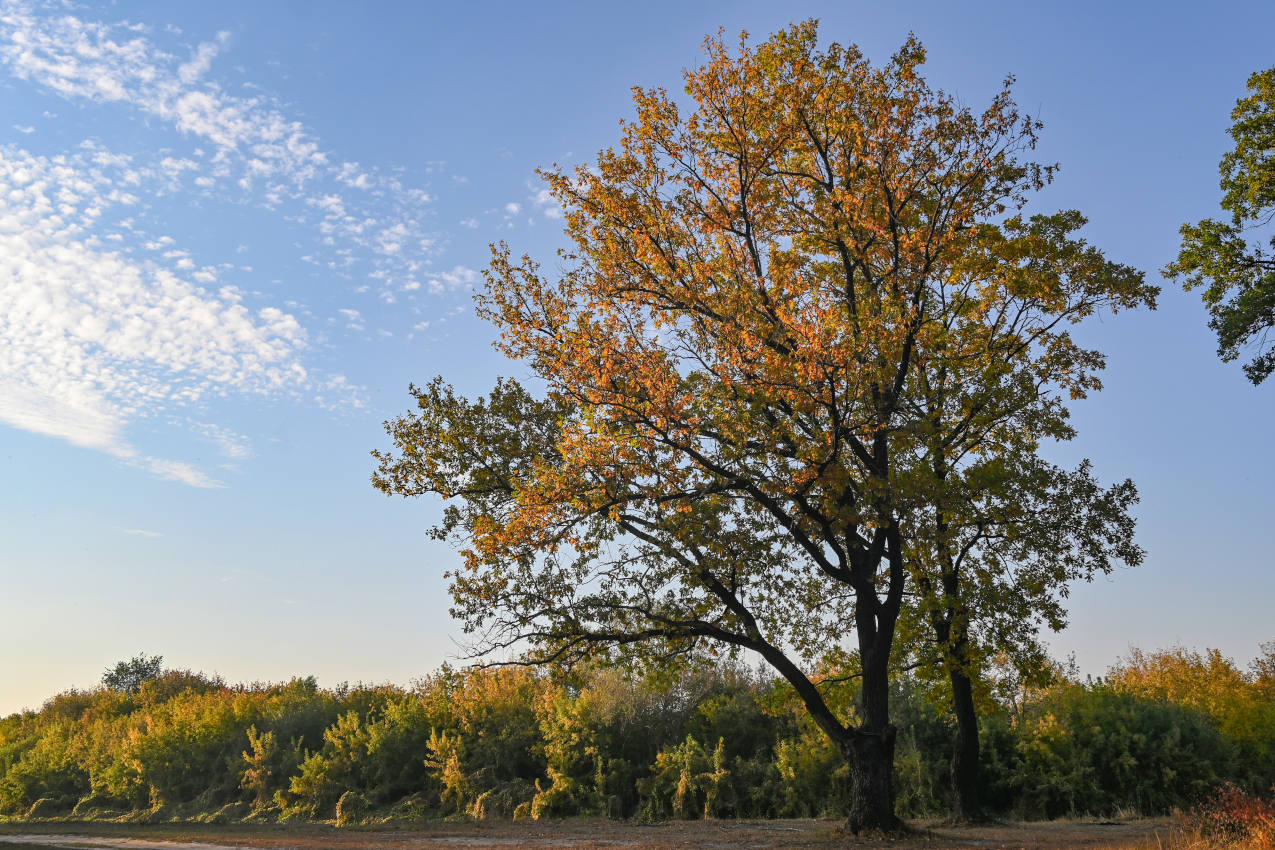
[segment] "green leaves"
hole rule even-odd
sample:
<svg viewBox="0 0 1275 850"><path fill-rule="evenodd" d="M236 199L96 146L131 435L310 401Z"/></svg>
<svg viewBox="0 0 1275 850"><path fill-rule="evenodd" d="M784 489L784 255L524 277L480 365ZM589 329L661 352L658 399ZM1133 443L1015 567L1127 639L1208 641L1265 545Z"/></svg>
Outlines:
<svg viewBox="0 0 1275 850"><path fill-rule="evenodd" d="M1247 86L1252 94L1239 100L1232 114L1234 123L1229 132L1235 143L1235 148L1224 156L1220 164L1222 177L1221 188L1226 192L1221 206L1232 212L1237 227L1247 220L1269 219L1275 204L1275 68L1250 75Z"/></svg>
<svg viewBox="0 0 1275 850"><path fill-rule="evenodd" d="M1261 384L1275 369L1275 345L1268 336L1275 323L1275 234L1271 231L1275 215L1275 68L1252 75L1247 83L1251 94L1237 101L1230 133L1236 145L1220 162L1222 197L1221 207L1232 214L1230 224L1209 219L1181 227L1182 242L1178 258L1164 269L1166 275L1181 280L1186 290L1203 287L1202 299L1211 314L1210 327L1217 333L1219 357L1230 362L1249 352L1253 358L1242 367L1252 384Z"/></svg>
<svg viewBox="0 0 1275 850"><path fill-rule="evenodd" d="M162 671L162 656L147 657L143 652L126 661L121 661L105 671L102 677L102 684L113 690L132 695L137 694L141 689L142 685L159 677Z"/></svg>

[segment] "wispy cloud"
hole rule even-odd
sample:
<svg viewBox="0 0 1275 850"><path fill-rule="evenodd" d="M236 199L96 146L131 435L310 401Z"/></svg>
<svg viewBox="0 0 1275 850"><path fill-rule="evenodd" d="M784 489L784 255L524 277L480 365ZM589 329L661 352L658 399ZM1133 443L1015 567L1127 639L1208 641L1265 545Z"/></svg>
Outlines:
<svg viewBox="0 0 1275 850"><path fill-rule="evenodd" d="M316 175L328 160L299 122L290 120L258 99L228 95L215 83L202 80L217 55L229 44L230 33L219 33L216 40L198 45L185 61L160 49L131 25L86 21L69 14L41 15L39 4L8 2L0 16L0 58L15 76L45 86L67 99L128 104L214 146L213 160L223 178L233 173L241 181L280 176L299 184Z"/></svg>
<svg viewBox="0 0 1275 850"><path fill-rule="evenodd" d="M161 532L137 528L123 528L119 530L125 534L150 538L157 538L163 536Z"/></svg>
<svg viewBox="0 0 1275 850"><path fill-rule="evenodd" d="M231 289L214 294L182 278L179 272L185 254L170 256L168 268L153 260L138 261L111 247L97 232L113 211L137 204L136 197L120 188L130 173L127 161L104 160L91 150L71 156L40 157L15 148L0 148L0 273L0 422L115 455L161 476L196 486L218 486L191 465L147 456L125 439L128 422L232 392L264 395L303 388L310 378L300 359L308 338L295 317L271 306L251 312Z"/></svg>
<svg viewBox="0 0 1275 850"><path fill-rule="evenodd" d="M325 408L360 404L360 389L341 375L320 375L306 365L312 342L301 321L319 321L303 303L286 300L287 311L273 305L242 278L254 274L241 258L204 258L169 234L154 232L158 198L188 196L207 210L219 203L251 208L298 233L295 258L322 267L329 279L348 279L355 293L371 290L386 302L470 286L478 275L461 265L441 274L428 268L444 239L426 227L433 197L395 171L385 172L324 149L315 134L257 86L229 90L216 71L234 42L225 32L194 46L180 43L180 30L80 18L83 8L36 0L0 0L0 68L69 104L97 104L132 122L120 143L130 145L128 155L111 149L112 122L94 123L95 138L60 154L0 146L0 422L102 452L161 477L198 487L223 486L192 463L152 455L138 445L135 425L162 415L215 446L230 465L252 455L248 437L204 420L210 403L227 395L305 397ZM366 332L366 313L348 306L330 318L347 332ZM44 119L56 120L69 110L44 111ZM200 409L199 420L174 412ZM444 172L442 164L430 163L425 173ZM19 133L33 133L35 126L13 125ZM135 146L139 132L153 144Z"/></svg>
<svg viewBox="0 0 1275 850"><path fill-rule="evenodd" d="M192 464L182 461L161 458L147 457L140 460L136 465L162 478L200 488L220 488L224 486L221 482L214 479Z"/></svg>
<svg viewBox="0 0 1275 850"><path fill-rule="evenodd" d="M359 310L351 308L342 308L337 311L345 321L347 328L357 331L365 330L366 326Z"/></svg>
<svg viewBox="0 0 1275 850"><path fill-rule="evenodd" d="M462 265L456 265L451 270L435 273L428 278L429 290L437 293L451 290L464 289L471 289L481 278L480 272Z"/></svg>
<svg viewBox="0 0 1275 850"><path fill-rule="evenodd" d="M223 457L232 462L247 459L253 455L249 438L226 427L210 423L198 423L192 426L194 431L209 440L216 446Z"/></svg>
<svg viewBox="0 0 1275 850"><path fill-rule="evenodd" d="M553 219L561 218L561 210L557 201L547 189L542 188L536 191L529 197L532 203L545 217Z"/></svg>
<svg viewBox="0 0 1275 850"><path fill-rule="evenodd" d="M314 244L303 252L311 263L353 277L361 264L369 267L357 275L379 281L383 293L394 292L416 277L441 240L425 224L432 198L426 190L408 185L397 174L386 174L324 150L315 134L266 94L240 95L228 91L212 72L217 59L232 46L232 34L225 32L194 47L156 43L160 34L173 41L173 32L151 33L138 25L86 20L31 0L0 0L0 62L14 75L70 101L95 102L132 110L175 131L190 144L184 153L147 166L165 176L170 192L182 188L235 200L248 199L270 209L297 203L286 215L294 224L310 229Z"/></svg>

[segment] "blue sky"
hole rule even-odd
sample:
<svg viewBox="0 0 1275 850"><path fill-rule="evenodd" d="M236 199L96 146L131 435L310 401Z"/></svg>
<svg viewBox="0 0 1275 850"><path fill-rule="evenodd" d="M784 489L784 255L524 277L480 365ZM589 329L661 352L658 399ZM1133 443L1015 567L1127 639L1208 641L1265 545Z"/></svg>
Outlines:
<svg viewBox="0 0 1275 850"><path fill-rule="evenodd" d="M1230 3L1222 10L1172 3L981 4L860 2L569 4L132 3L81 4L2 0L0 13L0 507L0 713L36 705L57 690L94 685L105 666L142 650L239 681L314 673L322 680L408 681L458 654L442 575L456 555L424 537L438 506L385 499L369 487L370 448L387 446L380 422L407 407L406 384L441 374L467 394L481 394L499 374L524 374L490 350L491 331L473 317L470 299L494 239L547 260L561 243L559 221L532 173L537 166L582 163L614 140L633 85L679 87L680 69L698 63L701 38L720 27L762 37L795 19L820 17L822 38L855 43L880 62L914 30L929 49L928 79L979 107L1012 72L1018 102L1044 120L1040 158L1063 164L1057 182L1034 200L1035 209L1080 208L1092 220L1085 234L1113 258L1145 269L1151 277L1176 253L1178 224L1215 213L1229 111L1250 72L1271 66L1275 8L1266 2ZM1243 663L1275 635L1270 436L1275 387L1252 388L1235 364L1220 364L1199 298L1167 286L1158 312L1101 317L1080 333L1110 355L1105 391L1074 407L1080 438L1050 451L1060 461L1090 457L1104 481L1132 476L1141 489L1139 540L1149 553L1146 564L1073 589L1071 627L1051 643L1095 674L1131 646L1216 646Z"/></svg>

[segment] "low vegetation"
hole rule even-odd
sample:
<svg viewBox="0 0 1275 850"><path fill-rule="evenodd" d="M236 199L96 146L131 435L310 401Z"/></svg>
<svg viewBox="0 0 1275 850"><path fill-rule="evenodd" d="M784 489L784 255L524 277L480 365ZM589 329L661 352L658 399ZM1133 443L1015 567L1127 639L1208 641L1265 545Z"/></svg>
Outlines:
<svg viewBox="0 0 1275 850"><path fill-rule="evenodd" d="M477 670L444 669L406 689L386 684L319 688L312 677L279 684L230 685L213 675L153 669L143 681L55 695L42 708L0 719L0 813L13 820L59 818L137 821L329 821L341 825L417 819L533 819L591 816L645 820L813 817L844 812L849 792L848 768L784 683L734 666L705 662L657 679L598 669L555 674L518 667ZM1275 779L1275 646L1268 643L1265 657L1245 672L1215 651L1133 652L1101 680L1084 680L1061 668L1047 686L1026 687L1007 676L993 683L980 703L986 803L1003 817L1040 818L1193 812L1199 833L1224 838L1271 829L1271 804L1262 800ZM894 786L898 810L908 818L943 816L952 808L949 772L955 731L940 694L910 674L893 685L899 729ZM855 680L826 676L827 696L850 716L855 710Z"/></svg>

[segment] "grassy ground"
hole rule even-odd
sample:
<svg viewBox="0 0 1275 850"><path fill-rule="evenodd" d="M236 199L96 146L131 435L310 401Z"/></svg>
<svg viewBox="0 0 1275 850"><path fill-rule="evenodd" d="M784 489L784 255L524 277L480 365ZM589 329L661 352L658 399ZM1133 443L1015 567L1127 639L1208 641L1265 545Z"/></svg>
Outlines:
<svg viewBox="0 0 1275 850"><path fill-rule="evenodd" d="M1161 818L1118 822L1073 821L957 827L933 823L915 823L913 835L902 838L853 838L838 832L838 822L810 820L673 822L647 825L608 821L442 823L396 827L341 828L319 825L206 825L200 824L14 823L0 825L0 848L100 848L104 850L228 850L242 848L313 850L424 850L428 848L462 848L466 850L505 850L516 847L570 850L669 850L690 847L724 850L768 850L782 848L850 847L865 850L941 850L952 848L988 848L992 850L1062 850L1069 847L1096 850L1163 850L1205 847L1174 831L1170 822Z"/></svg>

